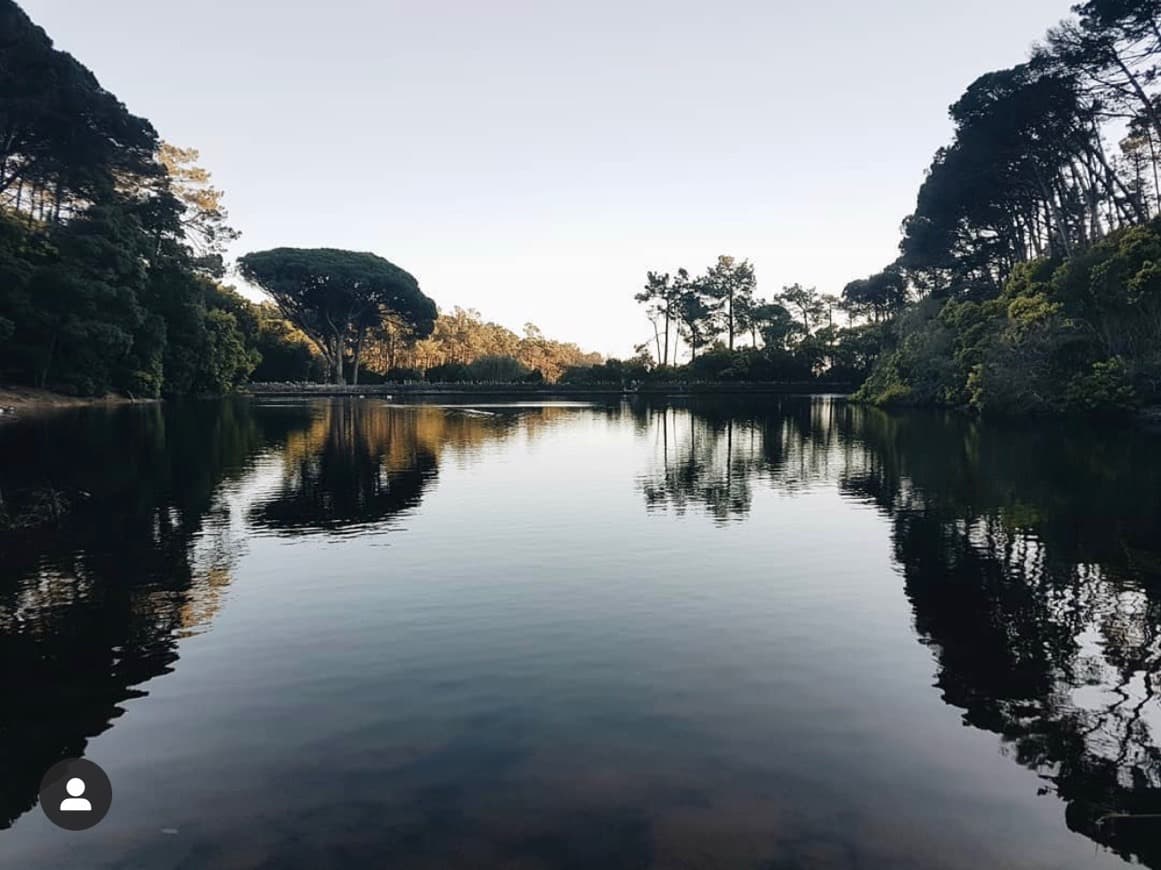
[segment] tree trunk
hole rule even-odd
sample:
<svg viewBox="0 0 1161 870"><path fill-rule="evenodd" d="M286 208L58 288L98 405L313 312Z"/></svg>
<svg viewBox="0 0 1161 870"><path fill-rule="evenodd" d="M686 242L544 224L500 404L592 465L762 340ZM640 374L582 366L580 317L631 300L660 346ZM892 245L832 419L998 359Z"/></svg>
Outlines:
<svg viewBox="0 0 1161 870"><path fill-rule="evenodd" d="M728 348L732 353L734 349L735 324L734 315L734 294L732 288L728 294Z"/></svg>
<svg viewBox="0 0 1161 870"><path fill-rule="evenodd" d="M1052 225L1056 226L1056 234L1063 248L1065 256L1071 257L1073 252L1068 235L1068 230L1058 209L1054 193L1050 191L1043 178L1038 167L1033 162L1033 167L1040 190L1047 210L1050 217L1049 234L1050 248L1052 248L1051 242L1052 236Z"/></svg>
<svg viewBox="0 0 1161 870"><path fill-rule="evenodd" d="M1093 157L1099 162L1104 171L1102 178L1115 209L1123 215L1123 210L1117 201L1116 190L1119 187L1126 200L1139 220L1144 222L1145 218L1142 214L1140 203L1124 186L1109 163L1102 148L1089 146Z"/></svg>
<svg viewBox="0 0 1161 870"><path fill-rule="evenodd" d="M334 384L341 385L345 384L343 368L343 345L341 337L337 329L335 329L333 335L333 356Z"/></svg>
<svg viewBox="0 0 1161 870"><path fill-rule="evenodd" d="M1161 177L1158 172L1158 155L1156 149L1152 130L1146 130L1146 133L1150 151L1153 174L1154 186L1154 198L1158 206L1158 210L1161 211Z"/></svg>
<svg viewBox="0 0 1161 870"><path fill-rule="evenodd" d="M1113 49L1110 54L1118 67L1126 77L1130 86L1141 102L1149 119L1152 123L1155 130L1161 135L1161 119L1152 101L1143 88L1138 79L1124 62L1117 51Z"/></svg>
<svg viewBox="0 0 1161 870"><path fill-rule="evenodd" d="M357 386L358 382L359 369L362 346L365 333L365 326L361 325L359 326L355 344L352 374L352 384Z"/></svg>
<svg viewBox="0 0 1161 870"><path fill-rule="evenodd" d="M664 310L665 322L665 326L664 347L661 362L663 366L667 366L669 358L669 346L671 311L670 312L671 303L667 299Z"/></svg>

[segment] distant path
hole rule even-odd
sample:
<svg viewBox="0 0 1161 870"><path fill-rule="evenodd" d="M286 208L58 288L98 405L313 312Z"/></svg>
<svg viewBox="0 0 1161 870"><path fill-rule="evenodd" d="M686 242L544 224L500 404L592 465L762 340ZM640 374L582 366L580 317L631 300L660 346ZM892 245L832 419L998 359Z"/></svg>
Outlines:
<svg viewBox="0 0 1161 870"><path fill-rule="evenodd" d="M604 385L495 383L426 383L414 382L368 385L341 385L302 383L257 383L248 385L245 390L255 396L273 395L284 396L373 396L492 395L545 397L611 395L679 396L688 395L846 394L852 391L851 385L810 382L750 383L652 383L631 387Z"/></svg>

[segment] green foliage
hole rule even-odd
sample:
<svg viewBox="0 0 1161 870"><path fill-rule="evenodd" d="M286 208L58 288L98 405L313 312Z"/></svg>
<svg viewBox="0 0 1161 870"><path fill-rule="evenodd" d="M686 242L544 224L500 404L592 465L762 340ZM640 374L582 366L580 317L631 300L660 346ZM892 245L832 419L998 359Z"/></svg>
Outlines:
<svg viewBox="0 0 1161 870"><path fill-rule="evenodd" d="M894 267L848 291L843 299L794 283L768 301L757 297L755 272L749 261L722 255L702 276L692 277L682 268L674 276L649 271L644 291L634 296L637 302L648 304L647 315L654 328L654 340L638 346L638 352L647 356L650 346L655 347L660 366L645 365L653 380L739 381L817 381L835 386L864 381L890 335L877 314L875 321L854 324L853 317L894 310L906 297L902 274ZM598 375L583 368L569 372L569 379L581 383ZM689 363L683 367L669 361L678 359L679 338L689 351ZM835 323L835 310L848 312L852 323L844 329Z"/></svg>
<svg viewBox="0 0 1161 870"><path fill-rule="evenodd" d="M514 382L524 379L533 372L516 358L509 356L486 356L475 360L467 366L467 380L478 382Z"/></svg>
<svg viewBox="0 0 1161 870"><path fill-rule="evenodd" d="M1161 221L1120 230L1065 261L1035 260L1016 266L998 298L984 301L928 299L906 310L893 324L896 347L882 358L858 395L881 405L898 401L969 408L988 413L1007 414L1128 411L1143 401L1161 400L1161 277L1156 264L1161 261Z"/></svg>
<svg viewBox="0 0 1161 870"><path fill-rule="evenodd" d="M1070 408L1091 412L1116 413L1134 410L1138 403L1137 393L1132 386L1126 364L1119 358L1094 362L1089 373L1076 375L1068 384L1065 391L1065 401Z"/></svg>
<svg viewBox="0 0 1161 870"><path fill-rule="evenodd" d="M645 359L638 358L629 360L609 359L600 364L588 366L577 366L568 368L560 379L562 383L577 385L608 386L622 387L647 380L652 377ZM654 371L652 376L657 377L669 373L667 368L664 372Z"/></svg>
<svg viewBox="0 0 1161 870"><path fill-rule="evenodd" d="M1161 189L1156 182L1161 131L1157 72L1161 61L1161 3L1156 0L1088 0L1073 7L1073 16L1052 28L1026 64L981 75L950 109L956 136L936 154L905 227L897 270L904 292L934 297L902 311L876 307L876 281L851 282L844 294L852 310L877 320L894 314L887 348L858 395L872 401L963 406L990 413L1114 412L1161 401L1161 222Z"/></svg>
<svg viewBox="0 0 1161 870"><path fill-rule="evenodd" d="M256 318L253 346L261 358L250 379L257 382L321 382L326 376L325 363L315 351L309 339L283 318L274 305L268 304L253 306Z"/></svg>
<svg viewBox="0 0 1161 870"><path fill-rule="evenodd" d="M220 243L237 235L225 225L220 192L207 188L208 173L188 165L197 153L164 147L148 122L133 115L70 55L55 50L47 36L10 0L0 2L0 171L0 379L87 396L119 391L141 397L224 392L240 384L257 363L257 320L248 301L216 286L208 277L220 269ZM217 267L207 268L207 258L216 259Z"/></svg>
<svg viewBox="0 0 1161 870"><path fill-rule="evenodd" d="M344 362L350 351L353 358L352 378L356 382L363 342L367 332L381 326L388 319L404 322L416 338L432 333L437 315L435 303L421 292L415 278L401 268L374 254L330 249L279 248L248 254L239 259L239 273L271 296L285 317L312 340L329 363L333 382L344 383Z"/></svg>
<svg viewBox="0 0 1161 870"><path fill-rule="evenodd" d="M432 367L426 371L426 380L435 383L459 383L469 381L471 377L469 366L462 363L446 363Z"/></svg>
<svg viewBox="0 0 1161 870"><path fill-rule="evenodd" d="M58 222L64 214L75 211L77 203L106 202L113 194L118 181L126 177L158 177L164 172L154 158L159 141L150 123L129 113L117 98L102 88L92 73L69 54L56 50L48 36L11 0L0 0L0 131L0 198L13 201L19 196L21 207L41 221Z"/></svg>
<svg viewBox="0 0 1161 870"><path fill-rule="evenodd" d="M245 339L238 327L237 319L233 313L220 309L212 309L207 312L204 322L205 334L205 355L199 370L195 390L198 394L219 394L231 391L246 381L260 359L258 352L246 346Z"/></svg>

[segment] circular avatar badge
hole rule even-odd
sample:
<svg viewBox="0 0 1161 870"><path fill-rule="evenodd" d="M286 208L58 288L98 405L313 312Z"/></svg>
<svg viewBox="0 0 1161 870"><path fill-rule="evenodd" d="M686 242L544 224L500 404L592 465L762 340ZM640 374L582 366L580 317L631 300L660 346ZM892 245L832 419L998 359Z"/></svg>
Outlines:
<svg viewBox="0 0 1161 870"><path fill-rule="evenodd" d="M85 759L65 759L54 765L43 777L39 793L40 805L46 816L56 825L67 830L77 831L86 830L95 826L105 817L112 804L112 790L110 781L104 771L97 765Z"/></svg>

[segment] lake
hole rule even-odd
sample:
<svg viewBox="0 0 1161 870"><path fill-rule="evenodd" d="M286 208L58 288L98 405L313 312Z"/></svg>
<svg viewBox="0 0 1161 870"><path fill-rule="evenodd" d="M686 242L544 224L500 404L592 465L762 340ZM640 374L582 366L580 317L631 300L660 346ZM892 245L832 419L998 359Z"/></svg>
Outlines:
<svg viewBox="0 0 1161 870"><path fill-rule="evenodd" d="M1161 807L1161 436L1125 424L985 423L947 414L884 412L821 396L734 400L394 405L382 399L196 403L55 412L0 424L0 497L9 531L0 535L0 867L782 868L1097 868L1160 863ZM102 766L113 783L112 811L90 832L56 829L36 805L40 778L57 759L82 756Z"/></svg>

